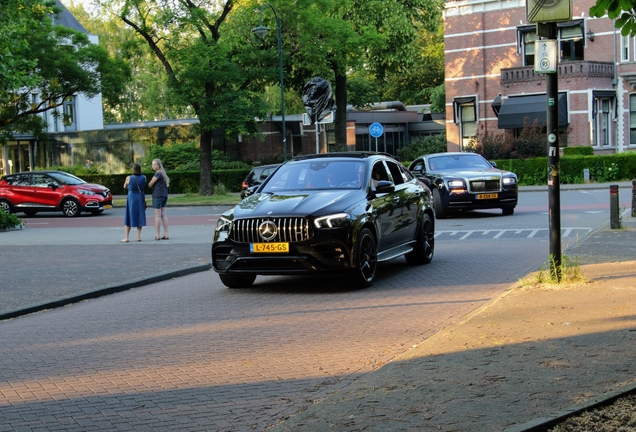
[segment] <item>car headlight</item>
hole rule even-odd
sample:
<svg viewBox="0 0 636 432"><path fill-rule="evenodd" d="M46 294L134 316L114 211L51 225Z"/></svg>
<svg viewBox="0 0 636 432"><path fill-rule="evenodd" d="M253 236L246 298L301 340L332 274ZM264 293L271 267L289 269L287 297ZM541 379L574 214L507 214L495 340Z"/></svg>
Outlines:
<svg viewBox="0 0 636 432"><path fill-rule="evenodd" d="M217 222L216 229L217 232L226 231L224 232L229 232L230 228L232 224L232 220L226 217L222 216L221 216Z"/></svg>
<svg viewBox="0 0 636 432"><path fill-rule="evenodd" d="M506 185L513 185L517 183L517 179L514 177L504 177L503 180L503 184Z"/></svg>
<svg viewBox="0 0 636 432"><path fill-rule="evenodd" d="M452 180L448 182L448 186L451 188L464 188L464 182L461 180Z"/></svg>
<svg viewBox="0 0 636 432"><path fill-rule="evenodd" d="M447 183L449 191L451 194L456 193L454 194L464 193L466 192L466 188L465 183L463 180L459 179L455 179L453 180L448 180Z"/></svg>
<svg viewBox="0 0 636 432"><path fill-rule="evenodd" d="M346 213L335 214L321 217L314 219L314 225L318 228L334 228L346 226L349 222L350 218L350 215Z"/></svg>
<svg viewBox="0 0 636 432"><path fill-rule="evenodd" d="M89 190L85 190L79 189L78 192L83 195L91 196L95 195L95 192Z"/></svg>

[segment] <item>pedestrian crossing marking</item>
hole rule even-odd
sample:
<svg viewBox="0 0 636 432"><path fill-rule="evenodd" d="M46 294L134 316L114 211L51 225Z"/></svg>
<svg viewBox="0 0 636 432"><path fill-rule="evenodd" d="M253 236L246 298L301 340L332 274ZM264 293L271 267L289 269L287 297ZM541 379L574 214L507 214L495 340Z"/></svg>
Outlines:
<svg viewBox="0 0 636 432"><path fill-rule="evenodd" d="M475 229L460 230L436 231L435 238L442 236L448 237L452 237L458 240L463 240L470 239L474 235L492 235L492 239L518 238L520 237L530 239L539 237L543 234L549 234L549 228L533 228L519 229L515 228L513 229L493 229L473 230ZM593 230L589 227L567 227L561 229L561 237L582 236Z"/></svg>

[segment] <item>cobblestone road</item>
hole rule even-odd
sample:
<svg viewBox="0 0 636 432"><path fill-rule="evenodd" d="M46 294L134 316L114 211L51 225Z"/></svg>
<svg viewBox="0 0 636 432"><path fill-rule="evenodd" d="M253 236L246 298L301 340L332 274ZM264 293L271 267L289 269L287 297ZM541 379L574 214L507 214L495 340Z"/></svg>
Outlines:
<svg viewBox="0 0 636 432"><path fill-rule="evenodd" d="M508 242L507 247L493 250L487 260L480 258L480 242L439 245L434 262L424 267L409 267L402 258L382 266L378 280L371 289L355 291L336 285L327 278L258 278L254 289L226 290L213 272L204 272L61 308L0 322L0 431L28 430L198 430L243 431L262 430L334 392L364 374L383 365L418 342L486 302L543 261L545 244L538 241Z"/></svg>

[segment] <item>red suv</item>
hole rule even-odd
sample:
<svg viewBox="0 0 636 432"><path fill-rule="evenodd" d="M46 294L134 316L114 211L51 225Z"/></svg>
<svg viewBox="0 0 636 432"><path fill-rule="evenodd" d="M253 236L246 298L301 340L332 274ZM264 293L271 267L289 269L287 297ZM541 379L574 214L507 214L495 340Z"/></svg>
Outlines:
<svg viewBox="0 0 636 432"><path fill-rule="evenodd" d="M72 217L78 216L83 211L98 214L112 207L112 195L109 189L101 185L89 183L69 173L58 171L32 171L5 175L0 180L0 209L8 213L17 212L22 212L28 215L34 215L39 212L62 211L65 216Z"/></svg>

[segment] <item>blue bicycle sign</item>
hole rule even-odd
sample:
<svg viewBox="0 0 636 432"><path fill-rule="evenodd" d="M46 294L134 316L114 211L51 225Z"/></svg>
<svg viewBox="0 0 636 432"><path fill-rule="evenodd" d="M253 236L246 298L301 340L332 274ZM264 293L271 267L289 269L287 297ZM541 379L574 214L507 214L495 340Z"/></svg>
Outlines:
<svg viewBox="0 0 636 432"><path fill-rule="evenodd" d="M383 133L383 128L382 124L375 122L370 125L369 128L370 135L375 138L379 138Z"/></svg>

